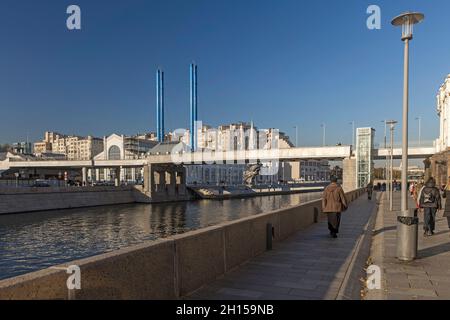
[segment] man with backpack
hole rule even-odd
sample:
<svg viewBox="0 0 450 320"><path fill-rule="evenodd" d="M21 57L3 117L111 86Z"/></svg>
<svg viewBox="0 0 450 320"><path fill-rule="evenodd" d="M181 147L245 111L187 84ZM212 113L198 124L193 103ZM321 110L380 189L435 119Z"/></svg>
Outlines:
<svg viewBox="0 0 450 320"><path fill-rule="evenodd" d="M425 185L425 187L421 190L420 194L419 203L419 207L424 209L424 236L430 236L434 234L436 213L437 211L442 209L441 200L440 190L436 187L436 183L434 179L430 178Z"/></svg>

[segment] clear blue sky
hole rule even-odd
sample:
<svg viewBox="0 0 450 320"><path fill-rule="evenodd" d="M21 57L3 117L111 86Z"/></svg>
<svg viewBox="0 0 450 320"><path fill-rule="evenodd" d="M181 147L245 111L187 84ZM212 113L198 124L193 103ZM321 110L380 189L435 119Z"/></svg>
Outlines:
<svg viewBox="0 0 450 320"><path fill-rule="evenodd" d="M82 0L2 0L0 4L0 115L0 143L24 140L28 132L31 140L39 140L46 129L71 134L104 136L114 132L126 134L155 130L155 70L159 65L165 70L166 86L166 128L188 127L189 111L189 64L195 60L199 69L199 117L206 123L214 125L232 122L253 120L260 128L277 127L294 137L293 126L299 125L300 144L321 144L321 122L327 123L327 143L351 143L351 120L356 121L357 126L374 126L380 139L384 127L381 121L386 118L400 119L402 100L402 70L403 48L399 31L389 24L392 17L406 10L423 11L427 20L417 27L411 49L411 140L417 139L417 116L423 116L423 140L437 138L438 120L435 110L435 97L439 86L450 71L450 42L448 36L450 29L450 2L446 0L371 0L309 0L130 0L124 1ZM66 7L77 3L82 9L82 31L66 30ZM369 4L378 4L382 10L382 30L371 31L366 28L366 10Z"/></svg>

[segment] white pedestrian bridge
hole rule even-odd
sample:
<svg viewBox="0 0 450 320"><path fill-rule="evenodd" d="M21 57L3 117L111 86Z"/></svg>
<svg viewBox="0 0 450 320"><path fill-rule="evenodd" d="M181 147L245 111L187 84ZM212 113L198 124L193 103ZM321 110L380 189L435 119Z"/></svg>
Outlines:
<svg viewBox="0 0 450 320"><path fill-rule="evenodd" d="M421 159L426 158L436 153L436 147L409 147L408 150L408 159ZM386 157L390 157L391 151L389 148L384 149L375 149L373 153L374 160L379 160L386 159ZM402 148L394 148L392 152L394 159L401 159L402 155Z"/></svg>
<svg viewBox="0 0 450 320"><path fill-rule="evenodd" d="M152 164L188 164L241 163L276 160L285 161L297 161L309 159L314 159L341 160L350 157L352 152L351 146L334 146L332 147L313 147L282 149L254 150L247 150L220 152L172 152L171 154L149 155L145 158L139 159L109 160L42 160L36 159L24 161L17 159L6 159L0 163L0 169L5 170L16 168L86 168L141 167Z"/></svg>
<svg viewBox="0 0 450 320"><path fill-rule="evenodd" d="M318 160L323 159L333 161L337 161L350 158L352 154L352 146L332 146L330 147L309 147L282 149L254 150L247 150L220 152L174 152L170 154L150 155L145 158L139 159L109 160L93 160L81 161L77 160L73 161L69 160L34 160L22 161L18 159L7 159L0 162L0 170L6 170L16 168L113 168L120 167L124 168L141 167L148 165L155 164L216 164L225 163L229 164L238 163L253 163L259 161L263 162L276 160L283 161ZM436 153L435 147L411 147L408 152L408 157L412 159L426 158ZM390 149L373 149L373 160L382 160L390 156ZM401 148L394 148L393 153L394 159L400 159L402 154Z"/></svg>

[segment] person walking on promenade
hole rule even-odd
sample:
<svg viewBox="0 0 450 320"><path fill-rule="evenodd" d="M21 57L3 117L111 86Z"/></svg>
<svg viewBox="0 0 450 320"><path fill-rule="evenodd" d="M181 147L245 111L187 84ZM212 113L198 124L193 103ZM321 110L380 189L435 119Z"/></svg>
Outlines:
<svg viewBox="0 0 450 320"><path fill-rule="evenodd" d="M367 186L366 187L367 194L368 196L368 200L371 200L372 198L373 191L374 187L372 183L373 182L369 182Z"/></svg>
<svg viewBox="0 0 450 320"><path fill-rule="evenodd" d="M415 189L415 183L411 183L409 189L410 195L413 197Z"/></svg>
<svg viewBox="0 0 450 320"><path fill-rule="evenodd" d="M326 187L323 194L322 203L322 211L327 214L328 218L328 227L332 238L336 238L339 231L341 216L341 212L346 210L348 206L346 198L344 192L342 188L337 182L337 177L332 176L331 180L331 184Z"/></svg>
<svg viewBox="0 0 450 320"><path fill-rule="evenodd" d="M415 200L416 206L419 210L420 208L420 200L421 192L423 191L424 185L422 181L419 181L416 186L414 191L413 198Z"/></svg>
<svg viewBox="0 0 450 320"><path fill-rule="evenodd" d="M447 193L450 189L450 176L449 178L449 182L443 187L442 196L443 200L444 198L444 210L443 217L446 217L449 229L450 229L450 202L448 201L447 200Z"/></svg>
<svg viewBox="0 0 450 320"><path fill-rule="evenodd" d="M430 178L425 185L425 187L421 190L420 194L419 203L419 207L424 209L424 236L430 236L434 234L436 213L437 211L442 209L441 200L440 190L436 187L436 183L434 179Z"/></svg>

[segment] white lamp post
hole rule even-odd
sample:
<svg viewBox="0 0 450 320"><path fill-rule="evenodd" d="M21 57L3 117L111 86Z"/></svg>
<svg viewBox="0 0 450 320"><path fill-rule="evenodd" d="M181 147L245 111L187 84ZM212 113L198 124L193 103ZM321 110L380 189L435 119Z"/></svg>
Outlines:
<svg viewBox="0 0 450 320"><path fill-rule="evenodd" d="M323 140L322 142L324 148L326 144L326 124L324 123L322 123L321 126L323 129L323 137L322 141Z"/></svg>
<svg viewBox="0 0 450 320"><path fill-rule="evenodd" d="M404 49L404 84L403 95L402 142L402 168L401 191L401 214L398 218L397 235L397 259L404 261L411 261L415 259L417 255L417 218L408 211L408 188L407 184L408 164L408 119L409 97L409 42L413 37L413 25L419 23L424 19L424 15L420 13L406 12L397 17L392 20L392 25L402 27L402 40L405 44Z"/></svg>
<svg viewBox="0 0 450 320"><path fill-rule="evenodd" d="M416 117L415 120L418 120L418 124L419 128L418 127L419 131L418 129L419 133L418 131L419 137L419 148L421 145L421 123L422 117Z"/></svg>
<svg viewBox="0 0 450 320"><path fill-rule="evenodd" d="M398 122L394 120L389 120L391 121L386 121L386 125L390 125L390 149L389 154L390 154L389 175L389 193L390 211L393 211L393 150L394 136L394 132L395 124Z"/></svg>

